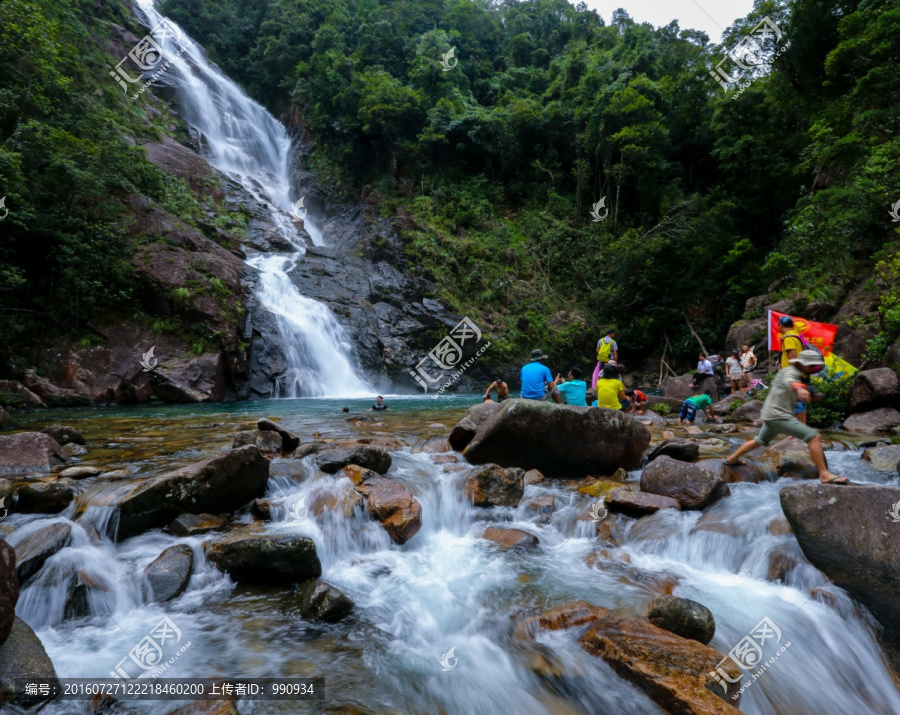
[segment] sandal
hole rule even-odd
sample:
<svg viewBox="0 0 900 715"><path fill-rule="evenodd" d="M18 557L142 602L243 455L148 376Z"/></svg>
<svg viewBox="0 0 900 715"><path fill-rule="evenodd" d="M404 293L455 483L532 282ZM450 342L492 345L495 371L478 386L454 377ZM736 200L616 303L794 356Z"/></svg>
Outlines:
<svg viewBox="0 0 900 715"><path fill-rule="evenodd" d="M848 485L851 483L847 477L835 477L835 478L819 483L825 484L844 485Z"/></svg>

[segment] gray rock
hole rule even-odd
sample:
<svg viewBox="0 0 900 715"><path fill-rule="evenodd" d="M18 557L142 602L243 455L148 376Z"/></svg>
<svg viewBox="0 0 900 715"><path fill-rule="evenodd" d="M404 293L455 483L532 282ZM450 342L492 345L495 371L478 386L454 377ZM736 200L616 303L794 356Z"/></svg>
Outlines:
<svg viewBox="0 0 900 715"><path fill-rule="evenodd" d="M181 469L135 481L134 486L118 502L120 513L118 532L118 539L128 538L149 529L163 526L183 513L231 513L264 492L269 476L269 462L255 446L250 445L224 452L211 458Z"/></svg>
<svg viewBox="0 0 900 715"><path fill-rule="evenodd" d="M37 432L25 432L0 437L0 476L37 474L48 473L59 465L69 461L69 456L55 440L48 435Z"/></svg>
<svg viewBox="0 0 900 715"><path fill-rule="evenodd" d="M715 620L710 610L701 604L693 600L665 595L653 599L648 610L648 620L656 626L682 637L694 640L706 645L711 641L715 633Z"/></svg>
<svg viewBox="0 0 900 715"><path fill-rule="evenodd" d="M71 578L64 606L64 619L76 619L90 616L91 612L90 601L90 591L106 591L106 589L83 570L78 570Z"/></svg>
<svg viewBox="0 0 900 715"><path fill-rule="evenodd" d="M281 436L277 431L263 431L258 429L254 430L242 431L235 434L233 441L232 448L235 449L249 445L256 446L263 455L270 459L281 455L283 450L283 444Z"/></svg>
<svg viewBox="0 0 900 715"><path fill-rule="evenodd" d="M755 421L760 419L762 409L764 403L758 400L752 400L736 408L731 414L730 419L737 421Z"/></svg>
<svg viewBox="0 0 900 715"><path fill-rule="evenodd" d="M317 556L314 542L308 537L279 534L251 534L240 531L206 546L210 561L237 581L255 584L274 584L297 583L312 578L318 578L321 574L321 564Z"/></svg>
<svg viewBox="0 0 900 715"><path fill-rule="evenodd" d="M612 473L618 468L633 469L639 467L642 453L650 443L650 431L633 418L619 411L563 405L520 399L511 399L504 402L496 412L480 426L477 434L464 450L465 458L472 464L496 464L506 467L518 467L526 470L538 469L547 477L581 477L599 473Z"/></svg>
<svg viewBox="0 0 900 715"><path fill-rule="evenodd" d="M154 600L161 602L169 601L179 596L186 590L193 572L194 564L193 552L190 546L183 544L177 544L166 549L152 562L148 566L144 572L149 580Z"/></svg>
<svg viewBox="0 0 900 715"><path fill-rule="evenodd" d="M37 573L48 559L69 543L72 528L69 524L60 522L51 524L27 533L23 536L16 534L18 538L14 546L16 554L16 571L20 585L25 585L30 578Z"/></svg>
<svg viewBox="0 0 900 715"><path fill-rule="evenodd" d="M29 626L19 618L16 618L8 638L0 648L0 706L7 703L24 707L30 707L50 698L46 696L17 695L16 688L16 680L27 680L47 683L58 689L57 676L53 665L40 640Z"/></svg>
<svg viewBox="0 0 900 715"><path fill-rule="evenodd" d="M70 479L59 479L51 482L42 481L27 484L18 491L17 510L21 513L48 513L52 514L61 512L75 499L74 481Z"/></svg>
<svg viewBox="0 0 900 715"><path fill-rule="evenodd" d="M227 524L227 520L223 517L210 514L200 514L198 515L187 513L181 515L171 522L169 529L170 533L176 536L180 537L200 535L212 531L224 528Z"/></svg>
<svg viewBox="0 0 900 715"><path fill-rule="evenodd" d="M268 419L260 419L257 424L259 431L272 431L276 432L281 436L282 448L283 452L291 452L297 449L300 443L300 438L287 430L285 428L273 421Z"/></svg>
<svg viewBox="0 0 900 715"><path fill-rule="evenodd" d="M15 617L15 609L19 594L19 581L16 571L16 561L15 550L4 540L0 538L0 647L6 641L12 628Z"/></svg>
<svg viewBox="0 0 900 715"><path fill-rule="evenodd" d="M328 444L323 442L307 442L299 445L293 453L293 459L301 459L312 454L316 454L329 446Z"/></svg>
<svg viewBox="0 0 900 715"><path fill-rule="evenodd" d="M649 493L672 498L677 500L683 510L702 509L722 497L730 494L728 487L721 478L695 465L673 459L667 456L662 456L646 465L642 472L640 485L642 493Z"/></svg>
<svg viewBox="0 0 900 715"><path fill-rule="evenodd" d="M0 431L4 431L20 429L20 426L4 409L0 408Z"/></svg>
<svg viewBox="0 0 900 715"><path fill-rule="evenodd" d="M466 493L477 507L490 507L497 506L516 507L524 494L524 470L516 468L504 468L494 464L490 464L473 469L466 478L465 487Z"/></svg>
<svg viewBox="0 0 900 715"><path fill-rule="evenodd" d="M677 499L649 493L635 493L625 487L612 491L604 502L610 511L622 513L626 515L638 517L656 512L662 509L674 508L680 510L680 505Z"/></svg>
<svg viewBox="0 0 900 715"><path fill-rule="evenodd" d="M327 473L333 474L339 471L344 467L353 464L372 470L381 474L386 473L390 468L392 461L390 454L385 450L375 446L347 443L324 449L318 452L316 456L316 460L318 467Z"/></svg>
<svg viewBox="0 0 900 715"><path fill-rule="evenodd" d="M900 408L900 381L896 372L892 368L885 367L869 370L864 370L856 374L851 386L848 405L851 413L864 412L878 408L887 407Z"/></svg>
<svg viewBox="0 0 900 715"><path fill-rule="evenodd" d="M77 480L91 477L99 475L103 472L98 468L89 466L75 466L63 470L59 473L59 477Z"/></svg>
<svg viewBox="0 0 900 715"><path fill-rule="evenodd" d="M874 470L886 472L897 472L900 461L900 444L891 445L865 449L862 455L862 459L869 462Z"/></svg>
<svg viewBox="0 0 900 715"><path fill-rule="evenodd" d="M892 408L880 408L875 410L853 414L844 421L843 428L848 431L857 433L872 434L880 432L887 432L895 425L900 424L900 412Z"/></svg>
<svg viewBox="0 0 900 715"><path fill-rule="evenodd" d="M80 445L85 445L86 441L83 435L74 427L61 425L52 425L40 431L50 436L61 445L72 443Z"/></svg>
<svg viewBox="0 0 900 715"><path fill-rule="evenodd" d="M302 585L298 593L297 608L303 618L310 620L318 620L328 622L335 622L343 619L351 613L354 605L348 597L336 588L318 579L314 579Z"/></svg>
<svg viewBox="0 0 900 715"><path fill-rule="evenodd" d="M647 451L645 464L661 456L667 456L680 461L691 462L697 459L699 456L700 449L698 444L690 440L678 438L672 438L664 440Z"/></svg>

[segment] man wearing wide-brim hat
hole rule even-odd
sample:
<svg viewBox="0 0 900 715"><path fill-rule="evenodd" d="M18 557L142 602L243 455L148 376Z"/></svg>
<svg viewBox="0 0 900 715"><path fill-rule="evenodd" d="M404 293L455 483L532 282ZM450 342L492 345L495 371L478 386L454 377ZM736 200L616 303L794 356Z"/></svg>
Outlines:
<svg viewBox="0 0 900 715"><path fill-rule="evenodd" d="M759 447L771 444L779 435L789 435L801 440L807 445L812 459L819 473L820 482L828 484L848 484L847 478L829 473L823 450L821 437L818 431L797 419L793 409L798 400L805 403L824 398L821 394L811 394L806 379L811 375L818 373L824 366L823 356L816 350L804 350L790 360L789 366L781 370L774 380L761 412L762 426L758 435L752 440L746 442L725 461L726 465L734 466L742 463L739 458Z"/></svg>
<svg viewBox="0 0 900 715"><path fill-rule="evenodd" d="M531 360L521 368L521 397L525 399L542 400L556 388L556 384L548 367L540 362L548 356L538 349L531 351ZM546 390L549 385L549 392Z"/></svg>

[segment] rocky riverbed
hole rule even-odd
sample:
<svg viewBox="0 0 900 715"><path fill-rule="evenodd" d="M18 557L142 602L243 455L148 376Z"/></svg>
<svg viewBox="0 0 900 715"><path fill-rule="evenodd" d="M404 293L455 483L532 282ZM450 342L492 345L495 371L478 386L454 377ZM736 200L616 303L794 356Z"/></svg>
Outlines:
<svg viewBox="0 0 900 715"><path fill-rule="evenodd" d="M616 413L517 401L472 407L478 396L388 397L391 410L373 414L367 401L286 400L214 405L78 409L18 413L0 436L0 494L8 511L0 526L7 547L0 551L0 698L13 713L38 706L13 690L13 677L100 677L135 666L128 653L166 617L180 633L164 677L323 677L323 699L315 704L232 701L216 706L179 703L49 703L41 712L281 712L549 713L553 712L710 713L880 713L900 711L893 669L900 589L899 453L886 435L827 434L829 464L856 486L819 486L803 445L787 439L755 454L746 467L727 468L721 458L757 430L750 421L701 424L680 429L656 414L634 419Z"/></svg>

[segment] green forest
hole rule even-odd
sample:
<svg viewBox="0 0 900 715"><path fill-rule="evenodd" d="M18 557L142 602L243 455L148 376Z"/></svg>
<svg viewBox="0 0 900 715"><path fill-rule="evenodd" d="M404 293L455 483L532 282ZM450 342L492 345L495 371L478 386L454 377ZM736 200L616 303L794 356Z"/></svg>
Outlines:
<svg viewBox="0 0 900 715"><path fill-rule="evenodd" d="M159 9L186 29L220 67L277 116L301 125L316 170L348 201L364 195L384 217L398 217L410 268L436 282L439 301L492 330L492 361L515 361L537 344L558 358L589 359L600 331L614 325L630 356L658 355L666 340L685 364L696 348L688 322L710 347L721 345L729 325L743 314L745 300L777 285L776 295L839 303L852 285L876 271L896 279L898 227L888 211L900 196L900 6L887 0L757 2L754 12L728 29L720 46L677 22L657 29L618 10L610 26L585 6L554 0L488 2L477 0L166 0ZM167 130L150 99L130 103L107 76L112 57L104 51L111 21L141 32L116 0L7 0L0 8L0 189L10 213L0 225L0 340L7 348L25 337L77 331L99 312L130 306L127 194L143 193L189 221L193 201L185 186L143 160L133 137L159 137ZM732 68L742 89L725 91L710 73L766 17L780 29L782 50L766 70ZM900 335L900 288L883 295L881 346Z"/></svg>

